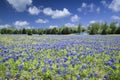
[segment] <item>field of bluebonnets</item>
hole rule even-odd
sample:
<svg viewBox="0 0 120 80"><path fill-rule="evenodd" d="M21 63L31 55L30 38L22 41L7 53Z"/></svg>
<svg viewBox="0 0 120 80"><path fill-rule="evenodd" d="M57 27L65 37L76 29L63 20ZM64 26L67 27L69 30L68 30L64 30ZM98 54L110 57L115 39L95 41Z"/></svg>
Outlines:
<svg viewBox="0 0 120 80"><path fill-rule="evenodd" d="M28 80L120 80L120 36L113 35L113 36L108 35L104 36L96 35L92 36L88 35L89 36L69 35L58 35L60 36L54 35L29 36L25 35L0 35L0 80Z"/></svg>

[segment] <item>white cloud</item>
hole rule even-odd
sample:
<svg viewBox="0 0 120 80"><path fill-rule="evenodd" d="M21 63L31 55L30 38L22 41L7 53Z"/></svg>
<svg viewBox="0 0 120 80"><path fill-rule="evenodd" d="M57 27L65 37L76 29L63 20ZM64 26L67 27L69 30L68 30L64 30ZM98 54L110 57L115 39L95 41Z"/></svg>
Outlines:
<svg viewBox="0 0 120 80"><path fill-rule="evenodd" d="M83 2L81 6L82 7L77 8L78 11L81 12L84 10L85 13L83 14L86 14L86 11L93 12L94 10L95 8L96 10L95 4L91 3L92 4L88 4Z"/></svg>
<svg viewBox="0 0 120 80"><path fill-rule="evenodd" d="M92 20L88 23L90 24L98 22L99 23L103 23L103 21L101 20Z"/></svg>
<svg viewBox="0 0 120 80"><path fill-rule="evenodd" d="M97 13L101 12L100 11L100 7L99 7L96 9Z"/></svg>
<svg viewBox="0 0 120 80"><path fill-rule="evenodd" d="M46 19L39 19L34 22L39 23L41 24L42 22L44 24L50 22Z"/></svg>
<svg viewBox="0 0 120 80"><path fill-rule="evenodd" d="M0 25L0 28L7 28L11 26L7 24L6 24L2 25Z"/></svg>
<svg viewBox="0 0 120 80"><path fill-rule="evenodd" d="M115 15L111 17L111 19L116 20L120 20L120 17Z"/></svg>
<svg viewBox="0 0 120 80"><path fill-rule="evenodd" d="M88 4L88 9L89 7L91 12L92 12L94 8L94 4L92 2L89 6Z"/></svg>
<svg viewBox="0 0 120 80"><path fill-rule="evenodd" d="M43 11L43 13L47 15L52 17L53 19L66 17L67 16L71 15L72 14L68 11L69 10L65 8L62 10L53 10L50 8L44 8Z"/></svg>
<svg viewBox="0 0 120 80"><path fill-rule="evenodd" d="M51 16L52 15L54 11L50 8L44 8L43 11L44 14Z"/></svg>
<svg viewBox="0 0 120 80"><path fill-rule="evenodd" d="M89 22L90 24L95 23L97 22L94 20L93 20Z"/></svg>
<svg viewBox="0 0 120 80"><path fill-rule="evenodd" d="M40 9L39 9L35 6L31 7L29 7L28 12L32 15L38 15L40 13Z"/></svg>
<svg viewBox="0 0 120 80"><path fill-rule="evenodd" d="M17 27L23 27L24 25L24 27L29 25L30 24L26 21L17 21L13 24Z"/></svg>
<svg viewBox="0 0 120 80"><path fill-rule="evenodd" d="M87 4L83 2L82 5L83 8L86 8L87 6Z"/></svg>
<svg viewBox="0 0 120 80"><path fill-rule="evenodd" d="M112 0L111 4L108 6L109 8L116 12L119 12L120 10L120 0Z"/></svg>
<svg viewBox="0 0 120 80"><path fill-rule="evenodd" d="M80 8L76 9L80 12L82 12L82 8Z"/></svg>
<svg viewBox="0 0 120 80"><path fill-rule="evenodd" d="M55 25L51 25L48 27L52 29L53 28L57 28L59 26Z"/></svg>
<svg viewBox="0 0 120 80"><path fill-rule="evenodd" d="M24 12L22 11L26 10L26 7L32 4L32 0L7 0L10 5L13 5L11 6L19 12Z"/></svg>
<svg viewBox="0 0 120 80"><path fill-rule="evenodd" d="M104 0L100 2L106 7L108 6L107 2Z"/></svg>
<svg viewBox="0 0 120 80"><path fill-rule="evenodd" d="M78 15L75 15L71 17L71 21L74 22L80 21L78 20L80 19Z"/></svg>
<svg viewBox="0 0 120 80"><path fill-rule="evenodd" d="M71 23L67 23L65 24L64 25L64 26L69 27L77 27L77 25Z"/></svg>

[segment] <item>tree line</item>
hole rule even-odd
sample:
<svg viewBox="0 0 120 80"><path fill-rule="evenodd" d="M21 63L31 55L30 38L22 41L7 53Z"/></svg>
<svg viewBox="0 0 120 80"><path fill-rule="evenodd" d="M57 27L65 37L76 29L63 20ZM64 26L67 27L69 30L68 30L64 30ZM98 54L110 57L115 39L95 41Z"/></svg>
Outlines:
<svg viewBox="0 0 120 80"><path fill-rule="evenodd" d="M0 34L29 34L27 35L38 34L40 35L45 34L60 34L58 35L63 34L68 34L77 33L86 32L92 35L97 34L105 34L103 35L108 34L120 34L120 23L118 26L116 22L113 22L108 25L106 22L102 23L97 22L95 23L88 24L90 25L86 28L83 28L81 23L80 25L79 23L78 27L69 27L65 26L58 28L54 27L56 28L46 29L48 28L44 29L24 29L26 28L20 29L16 29L12 27L6 28L1 28L0 30Z"/></svg>
<svg viewBox="0 0 120 80"><path fill-rule="evenodd" d="M120 34L120 22L117 26L117 22L112 22L108 25L106 22L102 23L95 22L97 23L93 23L89 25L87 29L89 31L86 31L90 34L104 34L102 35L109 34Z"/></svg>

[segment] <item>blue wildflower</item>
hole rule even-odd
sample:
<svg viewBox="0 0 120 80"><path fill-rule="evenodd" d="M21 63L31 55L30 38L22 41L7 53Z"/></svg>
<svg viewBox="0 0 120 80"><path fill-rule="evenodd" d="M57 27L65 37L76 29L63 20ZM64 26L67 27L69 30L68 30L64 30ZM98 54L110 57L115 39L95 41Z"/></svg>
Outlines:
<svg viewBox="0 0 120 80"><path fill-rule="evenodd" d="M28 70L29 72L33 72L31 71L34 69L30 68Z"/></svg>
<svg viewBox="0 0 120 80"><path fill-rule="evenodd" d="M1 80L2 80L1 76L0 79Z"/></svg>
<svg viewBox="0 0 120 80"><path fill-rule="evenodd" d="M36 77L32 76L32 80L35 80L35 78Z"/></svg>
<svg viewBox="0 0 120 80"><path fill-rule="evenodd" d="M46 71L46 66L44 66L44 69L43 67L42 72L46 72L47 70Z"/></svg>
<svg viewBox="0 0 120 80"><path fill-rule="evenodd" d="M87 68L85 63L84 65L83 63L82 68L82 69L86 69Z"/></svg>
<svg viewBox="0 0 120 80"><path fill-rule="evenodd" d="M112 65L112 67L111 65L112 69L116 70L117 69L116 66Z"/></svg>
<svg viewBox="0 0 120 80"><path fill-rule="evenodd" d="M16 76L17 79L19 79L21 75L19 74L21 73L17 73Z"/></svg>
<svg viewBox="0 0 120 80"><path fill-rule="evenodd" d="M78 79L76 80L80 80L80 76L76 74L75 77Z"/></svg>
<svg viewBox="0 0 120 80"><path fill-rule="evenodd" d="M18 66L18 70L21 71L24 69L24 65L22 64Z"/></svg>
<svg viewBox="0 0 120 80"><path fill-rule="evenodd" d="M9 72L7 72L5 77L6 79L10 79L11 77L11 73Z"/></svg>

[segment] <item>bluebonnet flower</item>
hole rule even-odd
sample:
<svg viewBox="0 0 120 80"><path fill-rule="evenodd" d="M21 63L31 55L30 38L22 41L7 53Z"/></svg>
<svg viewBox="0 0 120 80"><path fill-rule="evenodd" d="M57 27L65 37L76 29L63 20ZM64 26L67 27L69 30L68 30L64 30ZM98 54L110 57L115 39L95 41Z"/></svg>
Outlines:
<svg viewBox="0 0 120 80"><path fill-rule="evenodd" d="M49 65L52 66L53 62L52 60L48 60Z"/></svg>
<svg viewBox="0 0 120 80"><path fill-rule="evenodd" d="M9 66L9 64L7 63L5 63L5 66Z"/></svg>
<svg viewBox="0 0 120 80"><path fill-rule="evenodd" d="M11 69L11 67L9 65L8 68L9 72Z"/></svg>
<svg viewBox="0 0 120 80"><path fill-rule="evenodd" d="M115 58L112 58L108 61L112 61L110 62L115 63Z"/></svg>
<svg viewBox="0 0 120 80"><path fill-rule="evenodd" d="M53 67L51 66L48 68L51 70L53 70Z"/></svg>
<svg viewBox="0 0 120 80"><path fill-rule="evenodd" d="M106 65L112 66L110 65L114 64L110 61L103 63Z"/></svg>
<svg viewBox="0 0 120 80"><path fill-rule="evenodd" d="M93 76L93 74L91 74L87 77L90 78L94 77Z"/></svg>
<svg viewBox="0 0 120 80"><path fill-rule="evenodd" d="M46 71L46 66L44 66L44 69L43 67L42 72L46 72L47 70Z"/></svg>
<svg viewBox="0 0 120 80"><path fill-rule="evenodd" d="M75 62L73 62L71 64L73 68L75 66Z"/></svg>
<svg viewBox="0 0 120 80"><path fill-rule="evenodd" d="M64 68L68 67L68 64L63 63L63 67L66 67Z"/></svg>
<svg viewBox="0 0 120 80"><path fill-rule="evenodd" d="M58 58L56 58L56 62L58 63L62 61L61 60L58 56Z"/></svg>
<svg viewBox="0 0 120 80"><path fill-rule="evenodd" d="M83 63L82 68L82 69L86 69L87 68L85 63L84 65Z"/></svg>
<svg viewBox="0 0 120 80"><path fill-rule="evenodd" d="M34 70L31 68L29 68L28 71L31 72Z"/></svg>
<svg viewBox="0 0 120 80"><path fill-rule="evenodd" d="M98 73L96 72L94 72L94 77L97 77Z"/></svg>
<svg viewBox="0 0 120 80"><path fill-rule="evenodd" d="M75 77L78 79L76 80L80 80L80 75L78 75L76 73Z"/></svg>
<svg viewBox="0 0 120 80"><path fill-rule="evenodd" d="M38 63L35 65L37 69L40 67L40 63Z"/></svg>
<svg viewBox="0 0 120 80"><path fill-rule="evenodd" d="M112 65L111 64L112 69L116 70L117 69L116 66Z"/></svg>
<svg viewBox="0 0 120 80"><path fill-rule="evenodd" d="M65 69L63 70L64 74L65 75L69 73L67 69Z"/></svg>
<svg viewBox="0 0 120 80"><path fill-rule="evenodd" d="M67 79L70 80L72 80L72 78Z"/></svg>
<svg viewBox="0 0 120 80"><path fill-rule="evenodd" d="M110 71L109 70L108 75L111 75L112 73L112 71Z"/></svg>
<svg viewBox="0 0 120 80"><path fill-rule="evenodd" d="M24 65L22 64L18 66L18 70L21 71L24 69Z"/></svg>
<svg viewBox="0 0 120 80"><path fill-rule="evenodd" d="M19 79L21 75L19 74L21 73L17 73L16 76L17 79Z"/></svg>
<svg viewBox="0 0 120 80"><path fill-rule="evenodd" d="M11 73L9 72L7 72L5 76L5 78L9 80L11 77Z"/></svg>
<svg viewBox="0 0 120 80"><path fill-rule="evenodd" d="M35 78L36 77L32 76L32 80L35 80Z"/></svg>
<svg viewBox="0 0 120 80"><path fill-rule="evenodd" d="M1 76L0 79L1 80L2 80Z"/></svg>
<svg viewBox="0 0 120 80"><path fill-rule="evenodd" d="M61 73L60 69L57 69L57 73L60 74L61 74Z"/></svg>
<svg viewBox="0 0 120 80"><path fill-rule="evenodd" d="M119 58L119 62L120 64L120 60Z"/></svg>
<svg viewBox="0 0 120 80"><path fill-rule="evenodd" d="M105 75L103 79L103 80L107 80L108 78L109 77Z"/></svg>
<svg viewBox="0 0 120 80"><path fill-rule="evenodd" d="M72 66L73 68L75 66L75 62L74 61L70 61L70 63Z"/></svg>

